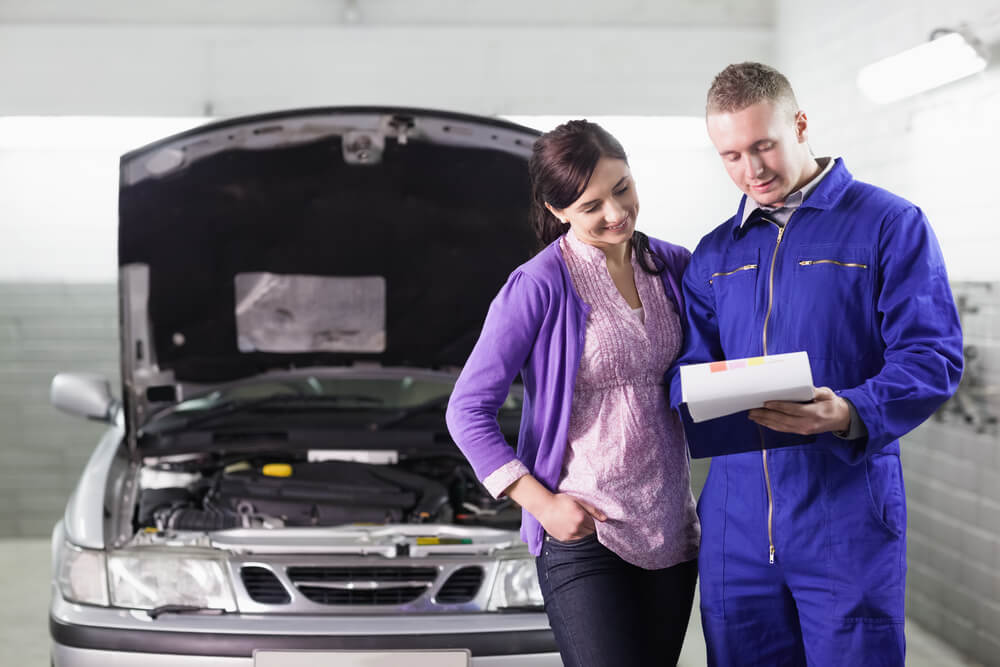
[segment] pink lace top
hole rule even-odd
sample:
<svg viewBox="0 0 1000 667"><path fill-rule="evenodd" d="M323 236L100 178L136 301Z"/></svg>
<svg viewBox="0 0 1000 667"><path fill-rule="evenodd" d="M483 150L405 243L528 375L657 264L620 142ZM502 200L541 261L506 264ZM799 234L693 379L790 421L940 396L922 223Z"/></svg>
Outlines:
<svg viewBox="0 0 1000 667"><path fill-rule="evenodd" d="M578 369L569 428L569 444L557 490L585 500L607 513L608 521L596 523L598 540L626 561L647 569L661 569L697 557L700 528L690 487L689 463L680 418L668 407L662 376L678 353L682 339L678 313L665 294L661 279L640 269L633 252L631 263L643 311L634 313L612 282L603 252L578 240L571 231L559 244L577 292L591 308L587 323L583 355ZM528 470L516 460L492 473L483 483L496 496Z"/></svg>

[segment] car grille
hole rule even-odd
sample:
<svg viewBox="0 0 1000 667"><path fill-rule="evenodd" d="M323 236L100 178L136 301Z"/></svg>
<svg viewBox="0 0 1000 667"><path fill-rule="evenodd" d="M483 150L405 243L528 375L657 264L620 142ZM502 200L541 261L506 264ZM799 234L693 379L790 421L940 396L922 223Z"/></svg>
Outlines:
<svg viewBox="0 0 1000 667"><path fill-rule="evenodd" d="M496 572L497 562L489 557L408 560L403 562L388 562L380 557L314 558L306 555L263 559L258 555L242 562L233 562L232 572L237 582L237 604L243 612L292 614L305 613L357 614L414 613L486 612L485 588Z"/></svg>
<svg viewBox="0 0 1000 667"><path fill-rule="evenodd" d="M269 569L256 566L246 566L241 569L241 578L250 598L256 602L264 604L288 604L291 600L290 595L275 574Z"/></svg>
<svg viewBox="0 0 1000 667"><path fill-rule="evenodd" d="M475 598L482 584L484 573L482 568L478 566L468 566L455 571L441 588L435 597L435 601L448 604L465 603Z"/></svg>
<svg viewBox="0 0 1000 667"><path fill-rule="evenodd" d="M414 601L426 592L436 581L439 571L437 567L338 567L309 566L305 567L288 567L287 572L288 578L303 595L312 602L327 605L401 605Z"/></svg>

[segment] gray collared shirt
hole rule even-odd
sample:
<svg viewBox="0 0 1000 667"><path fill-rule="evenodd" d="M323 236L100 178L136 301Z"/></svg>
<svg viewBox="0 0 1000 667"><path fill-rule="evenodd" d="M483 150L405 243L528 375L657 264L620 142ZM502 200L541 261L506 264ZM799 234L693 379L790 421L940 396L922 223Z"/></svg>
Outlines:
<svg viewBox="0 0 1000 667"><path fill-rule="evenodd" d="M785 226L792 215L795 211L815 189L822 180L833 168L835 161L832 157L822 157L815 160L822 167L817 175L801 188L788 196L782 206L778 207L763 206L748 196L744 207L741 225L745 224L752 212L758 208L767 213L769 218L781 226ZM853 403L847 401L850 411L850 425L846 431L834 431L834 435L843 439L852 440L867 436L867 428L861 420Z"/></svg>
<svg viewBox="0 0 1000 667"><path fill-rule="evenodd" d="M745 223L752 212L758 208L769 214L769 218L783 227L794 212L813 191L827 174L832 170L835 160L831 157L823 157L815 159L821 167L820 172L804 186L787 197L783 205L779 207L772 207L760 205L748 195L742 217L741 226Z"/></svg>

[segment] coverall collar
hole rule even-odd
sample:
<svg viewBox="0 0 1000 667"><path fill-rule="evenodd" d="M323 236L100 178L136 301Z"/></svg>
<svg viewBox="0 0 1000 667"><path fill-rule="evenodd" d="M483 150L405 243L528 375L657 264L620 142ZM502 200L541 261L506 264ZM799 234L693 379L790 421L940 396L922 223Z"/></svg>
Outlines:
<svg viewBox="0 0 1000 667"><path fill-rule="evenodd" d="M836 158L834 165L828 174L820 181L816 187L798 207L802 209L811 208L826 210L832 207L840 198L846 190L853 178L843 162L843 158ZM748 196L744 194L736 214L731 221L731 232L734 239L739 237L750 225L743 227L744 211L748 203Z"/></svg>

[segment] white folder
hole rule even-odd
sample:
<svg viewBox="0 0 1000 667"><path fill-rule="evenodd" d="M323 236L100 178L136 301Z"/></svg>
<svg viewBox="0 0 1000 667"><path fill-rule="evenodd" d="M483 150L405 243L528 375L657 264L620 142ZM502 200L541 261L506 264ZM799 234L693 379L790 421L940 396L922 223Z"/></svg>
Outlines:
<svg viewBox="0 0 1000 667"><path fill-rule="evenodd" d="M787 401L804 402L813 400L814 390L811 371L807 352L798 352L688 365L681 368L682 395L694 422L700 422L754 408L762 407L765 401Z"/></svg>

